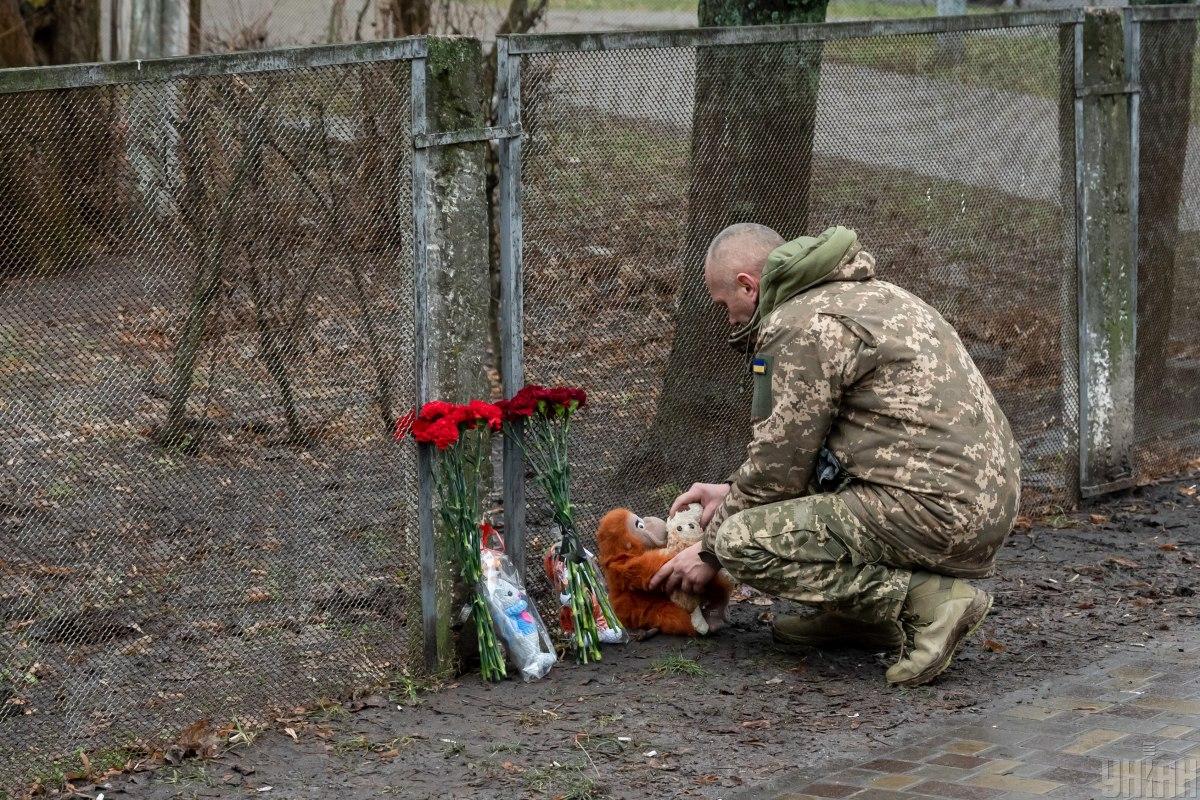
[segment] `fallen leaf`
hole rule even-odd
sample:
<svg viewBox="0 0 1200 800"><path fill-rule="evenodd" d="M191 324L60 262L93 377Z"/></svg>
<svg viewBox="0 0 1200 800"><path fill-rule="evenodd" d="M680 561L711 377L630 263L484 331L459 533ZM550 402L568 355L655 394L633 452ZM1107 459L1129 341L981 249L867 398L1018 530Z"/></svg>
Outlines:
<svg viewBox="0 0 1200 800"><path fill-rule="evenodd" d="M759 595L748 600L751 604L761 606L769 606L773 605L773 601L771 597Z"/></svg>
<svg viewBox="0 0 1200 800"><path fill-rule="evenodd" d="M1014 522L1013 526L1015 530L1020 530L1024 531L1032 529L1032 522L1030 517L1022 515L1023 516L1018 516Z"/></svg>
<svg viewBox="0 0 1200 800"><path fill-rule="evenodd" d="M1177 551L1179 548L1176 543L1167 542L1159 545L1159 549L1163 551Z"/></svg>
<svg viewBox="0 0 1200 800"><path fill-rule="evenodd" d="M1093 524L1098 524L1096 525L1104 524L1110 521L1110 519L1107 515L1092 513L1094 514L1089 515L1089 521Z"/></svg>
<svg viewBox="0 0 1200 800"><path fill-rule="evenodd" d="M1200 489L1197 484L1185 487L1179 487L1179 493L1188 497L1195 497Z"/></svg>
<svg viewBox="0 0 1200 800"><path fill-rule="evenodd" d="M983 646L985 650L996 653L1001 653L1006 651L1006 647L1002 642L989 638L984 641Z"/></svg>
<svg viewBox="0 0 1200 800"><path fill-rule="evenodd" d="M1106 559L1104 563L1126 568L1129 569L1137 569L1140 565L1132 560L1120 557L1113 556Z"/></svg>
<svg viewBox="0 0 1200 800"><path fill-rule="evenodd" d="M296 731L291 727L284 727L284 733L288 736L294 741L298 741L298 737Z"/></svg>
<svg viewBox="0 0 1200 800"><path fill-rule="evenodd" d="M197 721L183 730L176 742L164 755L164 759L170 764L178 764L189 757L211 758L216 755L221 736L221 732L212 727L211 720L206 718Z"/></svg>
<svg viewBox="0 0 1200 800"><path fill-rule="evenodd" d="M256 603L265 602L271 600L271 596L270 593L260 588L255 587L248 590L245 596L246 603Z"/></svg>
<svg viewBox="0 0 1200 800"><path fill-rule="evenodd" d="M504 761L501 766L505 771L510 772L521 772L522 770L516 765L511 761Z"/></svg>
<svg viewBox="0 0 1200 800"><path fill-rule="evenodd" d="M1090 601L1084 601L1078 604L1076 607L1081 610L1085 610L1094 609L1096 606L1095 602L1088 600Z"/></svg>
<svg viewBox="0 0 1200 800"><path fill-rule="evenodd" d="M757 720L745 721L741 723L741 727L748 729L766 729L772 727L769 719Z"/></svg>

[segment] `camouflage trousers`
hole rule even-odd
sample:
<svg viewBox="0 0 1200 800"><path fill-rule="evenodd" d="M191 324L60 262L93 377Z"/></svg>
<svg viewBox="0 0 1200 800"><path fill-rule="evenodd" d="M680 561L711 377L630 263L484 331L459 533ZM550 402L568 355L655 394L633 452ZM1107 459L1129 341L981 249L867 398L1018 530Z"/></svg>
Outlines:
<svg viewBox="0 0 1200 800"><path fill-rule="evenodd" d="M911 571L886 565L886 548L873 538L840 498L832 494L817 494L746 509L731 516L720 526L714 544L715 554L733 577L765 593L843 613L865 621L883 622L896 620L909 585Z"/></svg>

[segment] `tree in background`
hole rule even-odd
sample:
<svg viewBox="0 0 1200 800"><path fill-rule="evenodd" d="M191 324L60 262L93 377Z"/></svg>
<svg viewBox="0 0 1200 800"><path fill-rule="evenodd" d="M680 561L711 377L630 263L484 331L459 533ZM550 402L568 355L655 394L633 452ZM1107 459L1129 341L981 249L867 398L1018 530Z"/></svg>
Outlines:
<svg viewBox="0 0 1200 800"><path fill-rule="evenodd" d="M71 93L34 93L0 98L0 137L5 155L0 160L0 276L24 271L56 269L76 261L84 247L80 220L83 210L78 192L92 178L96 162L76 138L88 116L98 111L94 98L76 96ZM92 61L99 59L99 0L34 0L20 4L18 0L0 0L0 68ZM71 146L55 146L57 142L70 140Z"/></svg>
<svg viewBox="0 0 1200 800"><path fill-rule="evenodd" d="M1137 306L1139 315L1135 380L1135 405L1142 421L1176 397L1169 387L1170 338L1178 270L1179 212L1189 129L1192 122L1192 80L1198 23L1191 21L1143 23L1141 28L1140 119L1139 249ZM1131 0L1135 6L1147 4L1144 0ZM1188 286L1181 290L1191 292L1196 288Z"/></svg>
<svg viewBox="0 0 1200 800"><path fill-rule="evenodd" d="M703 48L697 51L691 158L692 172L674 337L658 409L646 437L614 477L613 492L635 485L656 485L682 465L697 478L718 478L735 466L749 437L750 378L748 357L722 344L731 332L724 316L712 306L702 279L704 257L711 238L730 223L755 222L776 228L786 240L806 230L816 107L822 49L820 42ZM701 27L817 23L825 21L828 0L699 0L698 14Z"/></svg>

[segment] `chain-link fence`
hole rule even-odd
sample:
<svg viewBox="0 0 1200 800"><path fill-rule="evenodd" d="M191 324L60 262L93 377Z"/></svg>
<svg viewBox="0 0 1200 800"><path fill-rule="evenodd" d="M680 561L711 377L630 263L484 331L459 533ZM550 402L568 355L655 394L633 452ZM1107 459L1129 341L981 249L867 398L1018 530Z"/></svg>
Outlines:
<svg viewBox="0 0 1200 800"><path fill-rule="evenodd" d="M96 758L123 761L121 746L173 738L185 726L209 718L212 729L273 719L272 711L375 682L417 660L421 649L415 456L391 441L392 421L415 403L409 41L367 49L319 52L271 59L233 58L120 66L111 80L74 68L33 75L34 90L18 91L4 74L0 108L0 437L0 771L1 785L71 772L71 763L53 760L85 747Z"/></svg>
<svg viewBox="0 0 1200 800"><path fill-rule="evenodd" d="M1200 301L1195 288L1200 282L1200 56L1197 52L1197 10L1193 8L1190 18L1159 21L1150 20L1139 23L1139 157L1136 381L1135 392L1135 454L1138 472L1145 478L1172 472L1200 457Z"/></svg>
<svg viewBox="0 0 1200 800"><path fill-rule="evenodd" d="M575 498L586 530L610 507L627 505L642 513L664 514L671 500L693 480L720 480L743 458L748 438L749 370L745 360L724 344L728 326L708 298L699 272L710 237L732 221L759 221L776 227L786 238L839 223L854 228L877 259L880 277L910 289L935 306L955 325L1008 413L1024 454L1026 507L1070 502L1075 490L1077 406L1074 225L1073 28L1031 16L1019 27L905 35L869 35L877 26L687 36L513 37L510 46L521 55L524 143L524 365L528 380L585 385L594 399L575 435ZM544 520L530 515L531 565L550 538Z"/></svg>
<svg viewBox="0 0 1200 800"><path fill-rule="evenodd" d="M592 398L574 430L575 498L584 531L617 504L660 515L691 480L723 478L742 458L749 433L749 370L699 279L709 238L730 222L758 220L790 237L840 223L856 229L883 277L917 293L952 321L1004 407L1024 451L1025 508L1072 505L1080 494L1080 349L1084 287L1078 179L1084 103L1127 103L1140 135L1139 251L1137 441L1141 472L1178 467L1200 451L1198 311L1189 288L1198 268L1196 27L1194 14L1142 22L1127 45L1142 68L1127 86L1081 87L1083 14L1060 12L881 23L591 35L531 35L500 39L495 127L483 128L479 48L428 58L425 39L95 67L0 72L0 408L7 436L0 440L0 773L15 782L73 768L61 758L80 748L119 759L124 745L166 741L202 718L215 730L443 659L452 610L434 536L429 473L413 450L390 442L392 422L422 399L485 394L489 277L499 279L495 341L506 388L528 381L582 384ZM483 140L499 140L498 275L488 275ZM525 529L507 531L516 552L524 541L536 592L551 530L535 494ZM508 510L521 509L522 468L508 453Z"/></svg>

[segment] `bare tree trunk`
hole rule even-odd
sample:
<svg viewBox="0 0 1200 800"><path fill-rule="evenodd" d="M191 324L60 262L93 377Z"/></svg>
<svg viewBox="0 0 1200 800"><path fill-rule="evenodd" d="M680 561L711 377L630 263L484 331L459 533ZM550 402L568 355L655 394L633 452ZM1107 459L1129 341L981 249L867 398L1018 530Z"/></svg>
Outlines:
<svg viewBox="0 0 1200 800"><path fill-rule="evenodd" d="M617 472L612 486L615 494L630 486L656 486L683 467L696 479L720 479L742 459L749 436L750 375L747 356L724 345L730 331L726 320L713 308L703 282L703 261L710 239L725 226L738 222L755 222L776 228L787 239L803 233L806 223L821 51L820 42L761 46L705 47L697 52L692 144L692 173L680 295L675 316L675 335L655 418L642 442ZM827 0L700 0L699 22L702 27L815 22L824 21Z"/></svg>
<svg viewBox="0 0 1200 800"><path fill-rule="evenodd" d="M0 159L0 217L11 221L0 230L0 275L29 271L54 270L77 263L82 254L84 240L72 191L80 183L71 166L80 149L76 140L69 146L46 148L37 144L66 125L88 133L87 123L78 120L91 105L86 98L66 98L47 93L6 96L0 104L0 140L4 154ZM17 0L0 0L0 67L26 67L39 65L45 57L26 20L22 17ZM68 37L58 41L52 30L40 29L46 42L59 43L49 51L57 56L77 55L92 56L99 51L98 16L93 37L87 42L80 31L65 23L62 30L70 32Z"/></svg>
<svg viewBox="0 0 1200 800"><path fill-rule="evenodd" d="M291 343L285 336L281 337L273 328L267 293L263 287L257 262L247 265L256 325L259 334L261 354L265 367L279 389L280 403L288 430L288 444L301 445L307 441L296 405L295 395L287 369L284 354L292 351Z"/></svg>
<svg viewBox="0 0 1200 800"><path fill-rule="evenodd" d="M1138 319L1135 389L1135 404L1143 420L1178 397L1171 385L1170 342L1178 265L1179 213L1191 115L1193 65L1197 31L1196 21L1143 23L1141 35L1141 110L1139 212Z"/></svg>
<svg viewBox="0 0 1200 800"><path fill-rule="evenodd" d="M343 31L346 0L332 0L326 34L326 42L330 44L337 43L343 41Z"/></svg>
<svg viewBox="0 0 1200 800"><path fill-rule="evenodd" d="M203 50L203 0L189 0L188 9L188 53L197 54Z"/></svg>
<svg viewBox="0 0 1200 800"><path fill-rule="evenodd" d="M548 5L548 0L535 0L531 3L527 0L511 0L508 11L503 22L497 31L497 35L505 35L526 32L533 29L542 19ZM487 86L492 86L488 82Z"/></svg>
<svg viewBox="0 0 1200 800"><path fill-rule="evenodd" d="M390 27L392 37L401 37L427 34L431 28L431 10L429 0L388 0L385 10L387 21L385 29Z"/></svg>
<svg viewBox="0 0 1200 800"><path fill-rule="evenodd" d="M28 13L26 19L40 63L49 64L87 63L97 61L100 54L100 0L52 0Z"/></svg>
<svg viewBox="0 0 1200 800"><path fill-rule="evenodd" d="M36 66L37 60L31 36L21 15L18 0L0 0L0 68Z"/></svg>
<svg viewBox="0 0 1200 800"><path fill-rule="evenodd" d="M234 219L249 179L257 171L263 145L263 138L246 133L243 137L242 151L222 201L211 236L205 237L194 250L197 262L184 324L172 359L167 417L155 436L161 446L191 452L196 445L187 415L187 406L193 390L195 368L213 304L219 292L224 272L225 252L231 236ZM270 96L270 90L264 92L250 111L248 127L255 128L261 125L257 120Z"/></svg>

